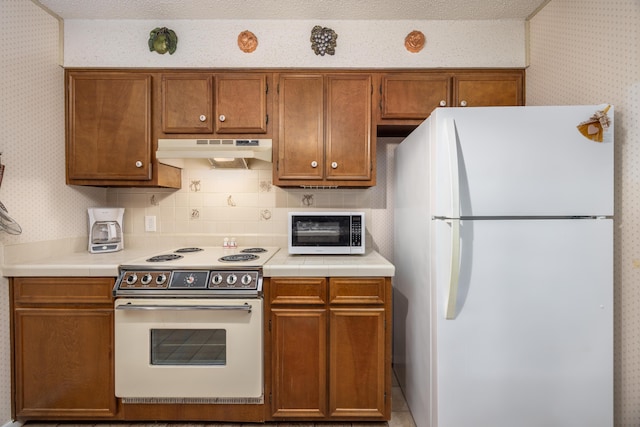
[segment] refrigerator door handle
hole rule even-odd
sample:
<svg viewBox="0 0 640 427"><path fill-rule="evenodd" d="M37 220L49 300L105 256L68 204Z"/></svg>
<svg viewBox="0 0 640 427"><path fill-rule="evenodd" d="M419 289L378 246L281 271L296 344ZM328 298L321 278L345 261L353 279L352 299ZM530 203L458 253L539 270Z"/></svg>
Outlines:
<svg viewBox="0 0 640 427"><path fill-rule="evenodd" d="M457 218L460 216L460 195L459 172L459 163L457 146L456 129L455 120L452 118L447 118L444 122L443 131L443 135L447 145L449 162L449 173L451 209L451 218Z"/></svg>
<svg viewBox="0 0 640 427"><path fill-rule="evenodd" d="M455 319L456 315L458 287L460 270L460 219L451 219L447 221L451 226L451 246L450 269L450 273L447 299L445 317L447 320L451 320Z"/></svg>
<svg viewBox="0 0 640 427"><path fill-rule="evenodd" d="M452 118L446 118L443 122L443 137L448 151L450 194L450 211L451 218L447 220L451 227L451 241L450 272L447 301L446 300L445 318L449 320L455 319L456 315L458 287L460 267L460 198L459 165L457 137L455 120Z"/></svg>

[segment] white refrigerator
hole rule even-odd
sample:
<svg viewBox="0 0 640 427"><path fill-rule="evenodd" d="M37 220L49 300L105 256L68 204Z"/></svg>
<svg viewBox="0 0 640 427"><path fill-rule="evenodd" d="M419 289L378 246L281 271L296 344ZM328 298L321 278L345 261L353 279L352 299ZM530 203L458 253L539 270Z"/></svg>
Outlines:
<svg viewBox="0 0 640 427"><path fill-rule="evenodd" d="M438 108L395 149L394 204L394 368L417 427L604 427L613 426L613 242L614 175L613 108L606 105L585 106ZM588 138L599 133L601 142Z"/></svg>

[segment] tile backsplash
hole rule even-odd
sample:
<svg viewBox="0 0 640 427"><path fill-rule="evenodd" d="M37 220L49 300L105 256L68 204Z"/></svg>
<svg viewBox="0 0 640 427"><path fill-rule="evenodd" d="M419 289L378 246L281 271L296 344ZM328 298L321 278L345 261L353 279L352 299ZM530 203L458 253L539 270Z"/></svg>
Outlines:
<svg viewBox="0 0 640 427"><path fill-rule="evenodd" d="M152 239L158 236L173 235L200 240L207 239L210 245L221 245L224 237L235 237L239 245L287 246L287 215L289 211L310 210L364 210L366 215L367 245L376 249L388 258L392 257L393 214L391 176L393 150L401 140L392 138L379 138L377 153L378 186L362 189L282 188L272 185L272 163L257 162L248 169L211 169L206 160L186 160L182 175L182 186L180 190L128 188L108 190L107 202L110 206L125 207L124 230L127 241ZM154 216L156 221L156 231L145 231L145 220L146 216Z"/></svg>

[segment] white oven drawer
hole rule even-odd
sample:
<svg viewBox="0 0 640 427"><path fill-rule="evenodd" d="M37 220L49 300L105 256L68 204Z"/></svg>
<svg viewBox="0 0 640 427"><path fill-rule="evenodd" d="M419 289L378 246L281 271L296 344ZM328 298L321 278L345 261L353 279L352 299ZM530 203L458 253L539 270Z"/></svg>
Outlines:
<svg viewBox="0 0 640 427"><path fill-rule="evenodd" d="M261 298L236 299L142 298L120 298L115 301L115 391L117 397L126 398L155 399L224 399L224 403L245 403L244 399L263 399L263 302Z"/></svg>

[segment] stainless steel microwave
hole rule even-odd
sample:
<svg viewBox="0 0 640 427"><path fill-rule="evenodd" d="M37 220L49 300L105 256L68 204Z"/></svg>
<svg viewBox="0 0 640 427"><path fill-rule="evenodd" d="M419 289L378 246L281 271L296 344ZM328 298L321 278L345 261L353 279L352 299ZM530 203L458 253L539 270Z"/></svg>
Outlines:
<svg viewBox="0 0 640 427"><path fill-rule="evenodd" d="M290 212L288 219L288 246L290 254L365 254L365 212Z"/></svg>

